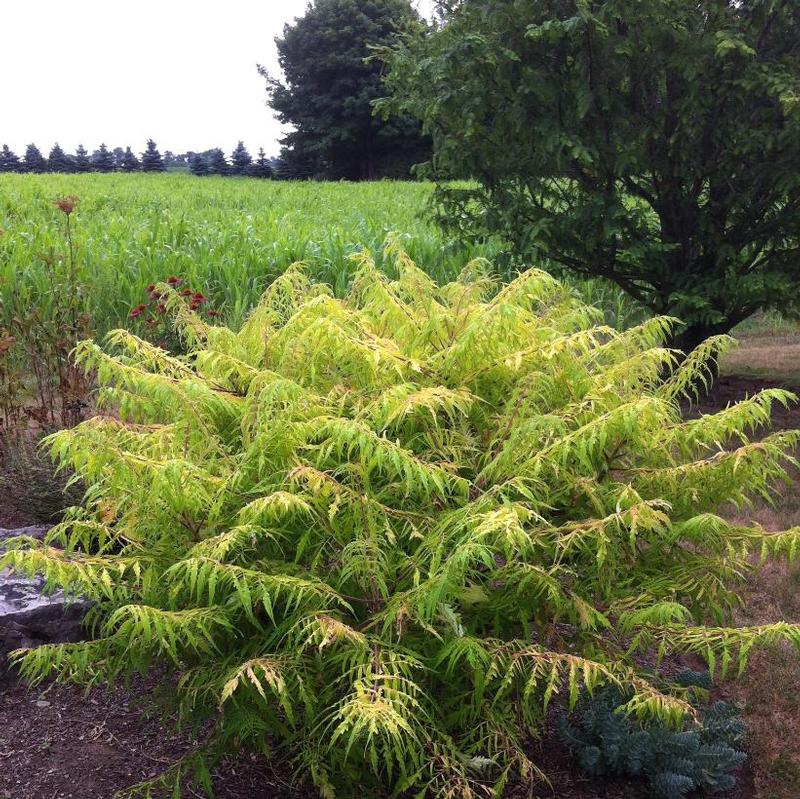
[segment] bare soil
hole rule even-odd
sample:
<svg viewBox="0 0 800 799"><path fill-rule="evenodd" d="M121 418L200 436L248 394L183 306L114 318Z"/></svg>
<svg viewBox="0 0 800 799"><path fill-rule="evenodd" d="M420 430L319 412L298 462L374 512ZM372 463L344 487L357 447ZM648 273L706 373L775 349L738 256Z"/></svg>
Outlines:
<svg viewBox="0 0 800 799"><path fill-rule="evenodd" d="M154 681L138 680L128 687L100 688L87 695L75 687L48 686L30 691L13 679L0 684L0 799L110 799L116 792L161 773L191 748L189 737L175 730L173 720L161 718L151 697ZM752 657L752 667L742 681L721 685L717 695L741 703L749 731L749 760L739 776L734 799L798 799L800 792L800 657L781 646ZM269 759L242 753L223 762L213 774L216 799L302 799L316 795L308 786L295 784L290 764L279 756ZM583 776L568 751L548 728L542 740L531 744L531 757L549 775L552 785L540 787L536 796L563 799L646 799L647 789L641 781L621 779L594 783ZM737 623L744 625L782 619L800 621L800 568L769 565L751 585ZM741 518L755 519L771 530L800 524L800 478L784 491L777 507L760 506L742 513ZM773 383L759 379L723 376L709 397L690 409L689 413L710 413ZM42 522L28 496L24 502L8 502L0 492L0 528ZM800 408L775 408L774 425L776 429L800 428ZM508 799L524 795L512 786L507 793ZM189 788L185 796L201 796L201 791Z"/></svg>

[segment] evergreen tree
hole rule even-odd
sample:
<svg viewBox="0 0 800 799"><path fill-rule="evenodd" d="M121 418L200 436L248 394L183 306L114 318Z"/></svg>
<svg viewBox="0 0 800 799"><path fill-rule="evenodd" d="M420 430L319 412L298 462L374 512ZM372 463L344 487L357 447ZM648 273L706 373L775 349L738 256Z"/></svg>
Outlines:
<svg viewBox="0 0 800 799"><path fill-rule="evenodd" d="M210 158L207 163L209 172L210 174L223 175L229 174L230 168L223 151L219 148L214 148L210 153Z"/></svg>
<svg viewBox="0 0 800 799"><path fill-rule="evenodd" d="M231 155L231 161L230 174L237 175L242 175L247 174L252 162L252 158L241 140L240 140Z"/></svg>
<svg viewBox="0 0 800 799"><path fill-rule="evenodd" d="M385 176L408 177L411 165L430 159L431 147L429 139L422 135L419 123L406 115L382 119L373 114L373 102L386 94L381 75L382 65L370 57L375 45L386 45L400 34L423 28L424 24L407 0L315 0L309 4L305 16L284 28L283 36L276 41L284 82L277 80L259 66L259 71L267 81L268 101L282 122L293 125L294 130L283 139L285 160L290 171L297 177L321 177L333 179L372 179Z"/></svg>
<svg viewBox="0 0 800 799"><path fill-rule="evenodd" d="M60 146L56 141L50 152L47 161L47 170L51 172L57 172L64 173L72 171L72 165L69 158Z"/></svg>
<svg viewBox="0 0 800 799"><path fill-rule="evenodd" d="M121 147L115 147L112 152L113 152L114 163L116 170L122 170L122 167L125 154L125 150Z"/></svg>
<svg viewBox="0 0 800 799"><path fill-rule="evenodd" d="M154 140L148 138L146 150L141 155L141 170L147 172L163 172L165 169L163 160Z"/></svg>
<svg viewBox="0 0 800 799"><path fill-rule="evenodd" d="M272 177L272 171L269 160L266 156L263 148L260 148L257 159L251 163L248 170L248 174L254 177L265 179Z"/></svg>
<svg viewBox="0 0 800 799"><path fill-rule="evenodd" d="M197 176L204 176L209 174L208 164L202 154L195 153L191 153L189 159L190 171Z"/></svg>
<svg viewBox="0 0 800 799"><path fill-rule="evenodd" d="M297 177L287 162L285 157L288 152L284 149L279 157L272 158L270 161L271 176L276 180L287 180L294 179Z"/></svg>
<svg viewBox="0 0 800 799"><path fill-rule="evenodd" d="M86 150L82 144L79 144L74 157L73 160L74 171L81 173L85 173L91 170L91 163Z"/></svg>
<svg viewBox="0 0 800 799"><path fill-rule="evenodd" d="M175 155L170 150L166 150L163 156L163 161L164 169L166 170L174 166L176 161Z"/></svg>
<svg viewBox="0 0 800 799"><path fill-rule="evenodd" d="M0 152L0 172L14 172L21 171L21 166L19 157L4 143Z"/></svg>
<svg viewBox="0 0 800 799"><path fill-rule="evenodd" d="M32 143L27 146L23 161L24 171L31 173L42 173L46 171L47 167L47 163L41 152L35 144Z"/></svg>
<svg viewBox="0 0 800 799"><path fill-rule="evenodd" d="M139 171L141 167L140 162L132 151L130 147L127 147L124 152L122 157L121 166L122 171L129 172Z"/></svg>
<svg viewBox="0 0 800 799"><path fill-rule="evenodd" d="M91 158L92 167L95 171L102 172L110 172L115 170L115 161L113 156L108 150L103 142L98 150L94 151Z"/></svg>

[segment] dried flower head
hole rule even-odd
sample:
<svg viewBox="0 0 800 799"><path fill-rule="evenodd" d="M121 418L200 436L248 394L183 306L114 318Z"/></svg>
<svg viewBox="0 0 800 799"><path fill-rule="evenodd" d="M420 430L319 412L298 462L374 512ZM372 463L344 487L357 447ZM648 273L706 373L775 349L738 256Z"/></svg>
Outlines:
<svg viewBox="0 0 800 799"><path fill-rule="evenodd" d="M68 195L54 201L54 205L63 213L68 216L74 211L78 203L78 197L74 195Z"/></svg>

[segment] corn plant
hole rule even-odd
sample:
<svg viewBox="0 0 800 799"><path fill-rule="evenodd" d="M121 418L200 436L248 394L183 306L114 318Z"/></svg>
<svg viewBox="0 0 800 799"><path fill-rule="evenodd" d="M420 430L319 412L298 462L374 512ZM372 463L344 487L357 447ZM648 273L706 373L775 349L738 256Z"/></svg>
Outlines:
<svg viewBox="0 0 800 799"><path fill-rule="evenodd" d="M751 554L794 554L800 529L773 534L726 522L715 513L726 503L742 503L784 478L799 434L785 431L751 442L752 431L769 423L771 405L793 400L785 390L769 389L714 415L683 421L678 400L703 378L728 339L714 338L683 360L662 346L674 320L656 317L622 333L600 323L598 312L545 272L533 269L498 287L487 261L472 260L455 280L440 287L390 238L382 258L393 263L396 279L385 276L366 252L356 258L352 290L341 300L297 263L274 281L239 332L205 322L166 284L159 285L190 354L176 357L123 330L78 347L77 360L99 378L101 415L48 438L49 451L89 485L83 507L73 509L44 542L13 541L0 566L47 576L48 584L93 598L93 640L18 651L14 656L23 676L34 683L50 678L90 685L153 669L175 675L173 698L181 719L199 730L198 749L140 792L193 775L208 784L208 760L228 749L282 747L323 797L400 793L467 799L500 792L511 779L533 786L542 776L525 743L540 730L549 704L574 705L582 693L608 684L626 698L620 712L677 726L692 723L694 710L685 689L643 662L636 652L698 652L719 676L744 667L752 646L784 639L800 647L800 627L781 622L754 628L728 627L738 582L753 568Z"/></svg>

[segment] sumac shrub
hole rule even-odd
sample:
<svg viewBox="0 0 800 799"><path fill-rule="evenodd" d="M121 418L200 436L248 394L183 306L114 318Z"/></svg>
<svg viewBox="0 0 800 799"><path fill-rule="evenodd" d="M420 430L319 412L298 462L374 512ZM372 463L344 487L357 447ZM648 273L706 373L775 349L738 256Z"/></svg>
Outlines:
<svg viewBox="0 0 800 799"><path fill-rule="evenodd" d="M15 655L23 675L33 682L50 677L89 684L156 667L175 671L178 711L203 731L203 752L282 744L324 796L374 795L411 788L425 796L475 797L511 779L533 782L539 775L523 744L540 729L548 702L575 703L583 690L610 684L625 692L624 713L683 725L695 714L682 686L665 683L637 665L635 651L698 652L724 673L757 643L800 638L799 627L784 623L746 629L723 627L754 551L793 552L800 530L774 534L726 522L714 512L726 503L742 503L783 477L798 435L787 431L750 442L750 431L769 421L771 403L791 400L774 388L714 415L683 422L678 400L727 340L712 339L681 363L661 345L673 322L659 317L620 334L598 323L598 314L546 273L531 269L506 286L496 286L485 262L471 262L456 281L439 288L390 240L397 280L384 275L362 254L350 295L340 301L296 264L273 283L240 331L209 325L163 285L189 355L176 358L123 330L111 333L105 346L81 343L77 360L98 375L101 402L114 410L49 438L50 451L89 485L85 505L52 531L48 544L20 540L0 563L94 598L95 639L87 643L45 646Z"/></svg>

